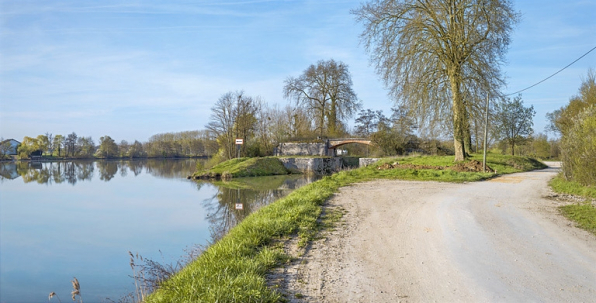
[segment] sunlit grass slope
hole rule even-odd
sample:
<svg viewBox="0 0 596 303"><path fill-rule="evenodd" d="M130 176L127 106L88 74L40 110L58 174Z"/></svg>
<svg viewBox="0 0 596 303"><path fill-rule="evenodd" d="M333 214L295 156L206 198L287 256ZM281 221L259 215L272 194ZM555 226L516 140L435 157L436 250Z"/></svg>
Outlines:
<svg viewBox="0 0 596 303"><path fill-rule="evenodd" d="M289 173L280 160L274 157L252 158L245 157L241 158L233 159L217 164L213 168L196 172L193 176L206 176L213 177L218 176L226 178L227 177L251 177L258 176L281 175L287 174Z"/></svg>

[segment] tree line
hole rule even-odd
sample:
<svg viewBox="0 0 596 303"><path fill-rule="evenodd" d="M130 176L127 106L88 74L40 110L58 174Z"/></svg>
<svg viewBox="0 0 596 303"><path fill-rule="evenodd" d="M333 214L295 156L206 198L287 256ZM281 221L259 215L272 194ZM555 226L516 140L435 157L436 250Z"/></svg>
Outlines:
<svg viewBox="0 0 596 303"><path fill-rule="evenodd" d="M60 134L55 135L48 133L34 137L25 136L18 147L17 156L21 159L27 159L34 155L43 156L47 158L67 158L76 159L99 158L148 158L205 157L211 156L216 149L210 131L187 131L172 133L164 133L151 136L148 141L142 143L137 140L130 142L123 140L118 143L108 135L100 137L98 143L91 137L79 136L74 132L65 136ZM0 151L4 158L8 153L8 145L4 143Z"/></svg>

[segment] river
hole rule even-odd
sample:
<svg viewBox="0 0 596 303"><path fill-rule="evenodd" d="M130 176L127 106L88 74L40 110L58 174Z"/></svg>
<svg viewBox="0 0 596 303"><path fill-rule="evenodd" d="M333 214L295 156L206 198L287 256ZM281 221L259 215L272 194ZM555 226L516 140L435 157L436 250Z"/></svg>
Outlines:
<svg viewBox="0 0 596 303"><path fill-rule="evenodd" d="M135 291L130 252L134 255L134 262L139 265L141 258L175 266L178 261L187 259L199 247L204 247L220 238L251 212L286 195L294 189L314 181L314 177L298 175L235 179L230 182L207 182L186 180L186 176L193 173L198 159L178 160L92 161L0 163L0 302L38 302L47 300L50 293L55 292L60 301L71 301L72 281L75 276L80 284L80 291L84 302L118 302Z"/></svg>

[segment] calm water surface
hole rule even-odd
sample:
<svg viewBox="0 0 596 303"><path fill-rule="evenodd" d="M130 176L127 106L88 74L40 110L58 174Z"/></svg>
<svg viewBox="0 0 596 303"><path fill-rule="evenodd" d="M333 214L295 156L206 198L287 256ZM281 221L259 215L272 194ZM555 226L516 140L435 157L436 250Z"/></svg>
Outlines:
<svg viewBox="0 0 596 303"><path fill-rule="evenodd" d="M298 187L314 181L310 176L283 176L237 179L232 182L209 183L186 180L185 177L193 172L197 160L141 160L137 161L84 161L41 163L0 163L0 302L45 302L50 292L55 292L64 303L70 301L71 281L74 276L80 281L83 302L108 302L107 297L115 301L134 291L129 251L164 264L174 263L184 257L192 247L209 243L218 239L251 212L287 194ZM236 209L236 204L242 204L243 210Z"/></svg>

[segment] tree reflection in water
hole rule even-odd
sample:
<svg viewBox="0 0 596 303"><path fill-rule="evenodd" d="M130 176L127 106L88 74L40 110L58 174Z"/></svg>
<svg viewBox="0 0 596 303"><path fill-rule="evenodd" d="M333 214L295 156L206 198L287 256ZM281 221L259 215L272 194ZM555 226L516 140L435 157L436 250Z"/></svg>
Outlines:
<svg viewBox="0 0 596 303"><path fill-rule="evenodd" d="M57 184L66 183L74 185L80 181L92 180L97 175L101 181L109 182L119 173L124 177L130 173L137 176L144 172L160 178L177 178L184 179L195 171L197 161L206 161L202 159L144 159L127 161L117 160L83 161L31 162L8 162L0 163L0 180L22 178L25 183L36 182L40 184ZM203 181L196 181L198 189L208 184L217 188L217 193L211 198L204 200L204 206L208 212L207 219L210 224L211 243L216 242L247 216L261 207L287 195L293 190L314 181L319 178L314 176L300 175L276 176L232 179L232 181L207 182ZM243 209L236 209L236 204L242 204Z"/></svg>
<svg viewBox="0 0 596 303"><path fill-rule="evenodd" d="M154 176L164 178L185 178L193 173L195 169L197 161L206 161L202 159L182 159L178 160L166 159L144 159L142 160L102 160L94 161L90 160L46 162L8 162L0 163L0 181L6 179L14 179L21 177L25 183L36 182L40 184L58 184L66 182L70 184L74 185L79 181L91 180L94 176L96 169L99 173L99 179L107 182L111 180L119 171L121 176L125 176L130 172L136 177L144 171Z"/></svg>
<svg viewBox="0 0 596 303"><path fill-rule="evenodd" d="M293 175L291 176L277 176L246 178L233 179L229 182L222 181L216 182L197 181L197 185L199 189L207 184L210 184L217 187L217 193L212 197L203 201L204 206L208 212L207 219L210 225L211 244L216 242L228 233L230 229L235 226L251 213L268 204L287 195L295 189L312 182L316 181L319 177L304 175ZM236 209L236 204L242 204L242 209Z"/></svg>

